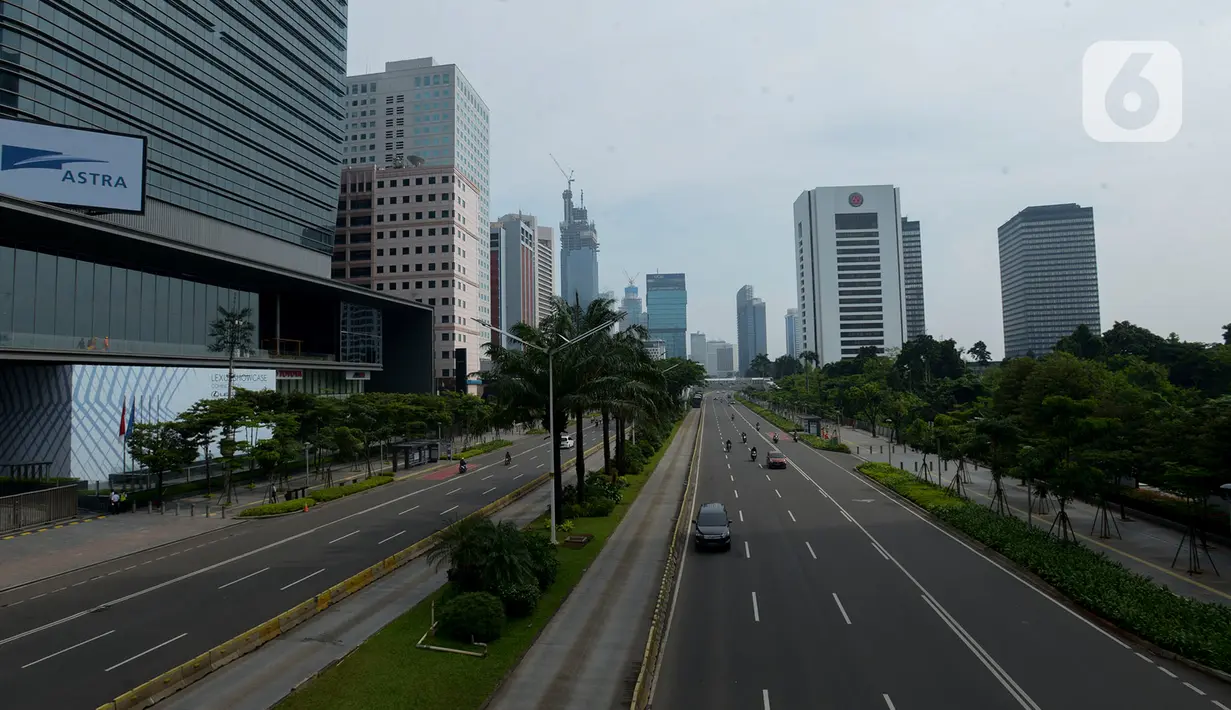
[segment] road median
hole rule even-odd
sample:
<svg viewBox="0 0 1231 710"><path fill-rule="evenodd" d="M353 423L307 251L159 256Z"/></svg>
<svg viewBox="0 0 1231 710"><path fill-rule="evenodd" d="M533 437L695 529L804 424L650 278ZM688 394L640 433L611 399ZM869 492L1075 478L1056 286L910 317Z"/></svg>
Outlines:
<svg viewBox="0 0 1231 710"><path fill-rule="evenodd" d="M941 523L1012 563L1108 627L1169 656L1224 680L1231 680L1231 607L1179 596L1148 578L1135 573L1106 556L1077 543L1061 541L1042 528L1030 526L1019 518L1003 515L885 462L864 462L855 470L922 510Z"/></svg>
<svg viewBox="0 0 1231 710"><path fill-rule="evenodd" d="M97 710L127 710L149 707L239 658L255 650L427 552L441 536L438 531L393 554L308 600L210 650L189 662L176 667L100 706ZM524 497L550 479L553 474L549 471L465 517L489 516ZM587 451L587 457L602 449L601 443Z"/></svg>

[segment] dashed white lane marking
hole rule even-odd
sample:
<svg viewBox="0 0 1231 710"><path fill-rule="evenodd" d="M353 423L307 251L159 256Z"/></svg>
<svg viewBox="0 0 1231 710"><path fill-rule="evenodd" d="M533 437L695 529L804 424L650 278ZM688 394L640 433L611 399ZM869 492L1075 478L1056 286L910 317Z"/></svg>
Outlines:
<svg viewBox="0 0 1231 710"><path fill-rule="evenodd" d="M157 645L106 669L104 672L109 672L126 664L174 642L185 637L188 633L183 633L176 637Z"/></svg>
<svg viewBox="0 0 1231 710"><path fill-rule="evenodd" d="M793 522L797 522L797 520L793 514L792 511L788 510L788 514Z"/></svg>
<svg viewBox="0 0 1231 710"><path fill-rule="evenodd" d="M400 536L407 531L403 530L392 535L378 542L377 545L380 545L391 540L396 538Z"/></svg>
<svg viewBox="0 0 1231 710"><path fill-rule="evenodd" d="M775 489L775 492L778 498L782 499L781 493L777 490L779 489Z"/></svg>
<svg viewBox="0 0 1231 710"><path fill-rule="evenodd" d="M109 635L115 632L115 630L111 630L106 632L51 654L25 665L21 666L23 670L67 652Z"/></svg>
<svg viewBox="0 0 1231 710"><path fill-rule="evenodd" d="M741 509L739 512L739 518L740 522L744 522L744 517Z"/></svg>
<svg viewBox="0 0 1231 710"><path fill-rule="evenodd" d="M487 490L482 493L482 495L486 495L491 492L496 490L497 487L493 486Z"/></svg>
<svg viewBox="0 0 1231 710"><path fill-rule="evenodd" d="M421 506L417 505L416 505L401 512L396 515L400 516L406 513L411 512L419 508Z"/></svg>
<svg viewBox="0 0 1231 710"><path fill-rule="evenodd" d="M839 598L837 593L832 593L833 598L839 610L847 625L853 625Z"/></svg>
<svg viewBox="0 0 1231 710"><path fill-rule="evenodd" d="M455 505L455 506L441 512L440 515L444 515L453 511L457 509L460 506Z"/></svg>
<svg viewBox="0 0 1231 710"><path fill-rule="evenodd" d="M518 473L520 474L515 475L512 480L515 480L523 476L525 474Z"/></svg>
<svg viewBox="0 0 1231 710"><path fill-rule="evenodd" d="M739 495L737 490L733 489L735 498L738 499L739 497Z"/></svg>
<svg viewBox="0 0 1231 710"><path fill-rule="evenodd" d="M888 710L896 710L895 706L892 701L888 694L883 694L883 698L887 706Z"/></svg>
<svg viewBox="0 0 1231 710"><path fill-rule="evenodd" d="M1184 685L1194 692L1201 696L1205 696L1206 693L1192 684L1188 682L1183 682L1183 686Z"/></svg>
<svg viewBox="0 0 1231 710"><path fill-rule="evenodd" d="M760 622L759 610L756 592L752 592L752 604L754 617L754 621Z"/></svg>
<svg viewBox="0 0 1231 710"><path fill-rule="evenodd" d="M342 540L359 533L361 531L357 529L357 530L353 531L335 539L330 541L326 544L332 544Z"/></svg>
<svg viewBox="0 0 1231 710"><path fill-rule="evenodd" d="M452 490L447 493L446 495L452 495L462 490L462 489L463 488L459 487L457 488Z"/></svg>
<svg viewBox="0 0 1231 710"><path fill-rule="evenodd" d="M768 689L762 689L763 706L763 710L771 710L770 702L769 697L769 693Z"/></svg>
<svg viewBox="0 0 1231 710"><path fill-rule="evenodd" d="M1154 662L1153 660L1143 654L1139 652L1135 652L1135 655L1147 662L1153 664Z"/></svg>
<svg viewBox="0 0 1231 710"><path fill-rule="evenodd" d="M745 554L746 558L750 559L750 549L748 541L744 541L745 550Z"/></svg>
<svg viewBox="0 0 1231 710"><path fill-rule="evenodd" d="M270 569L271 568L267 567L244 576L220 586L218 589L221 590L260 574Z"/></svg>
<svg viewBox="0 0 1231 710"><path fill-rule="evenodd" d="M1173 679L1175 679L1178 677L1174 673L1165 667L1160 665L1155 665L1158 669Z"/></svg>
<svg viewBox="0 0 1231 710"><path fill-rule="evenodd" d="M494 474L490 475L489 475L480 479L481 481L485 481L490 479L494 477Z"/></svg>
<svg viewBox="0 0 1231 710"><path fill-rule="evenodd" d="M814 560L818 558L814 550L810 544L810 542L805 541L805 544L810 554Z"/></svg>
<svg viewBox="0 0 1231 710"><path fill-rule="evenodd" d="M325 571L325 569L323 568L319 570L297 580L296 580L285 586L281 587L279 591L284 591L292 587Z"/></svg>

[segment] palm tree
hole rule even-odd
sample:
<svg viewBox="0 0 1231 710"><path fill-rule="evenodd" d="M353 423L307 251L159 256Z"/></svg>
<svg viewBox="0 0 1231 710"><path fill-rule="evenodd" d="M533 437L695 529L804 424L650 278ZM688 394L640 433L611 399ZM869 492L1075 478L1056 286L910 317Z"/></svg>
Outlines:
<svg viewBox="0 0 1231 710"><path fill-rule="evenodd" d="M228 359L227 398L231 398L233 394L235 359L239 357L247 357L253 353L252 343L255 327L251 320L252 308L246 307L231 310L219 305L217 309L218 316L209 326L211 342L208 347L210 351L226 353Z"/></svg>

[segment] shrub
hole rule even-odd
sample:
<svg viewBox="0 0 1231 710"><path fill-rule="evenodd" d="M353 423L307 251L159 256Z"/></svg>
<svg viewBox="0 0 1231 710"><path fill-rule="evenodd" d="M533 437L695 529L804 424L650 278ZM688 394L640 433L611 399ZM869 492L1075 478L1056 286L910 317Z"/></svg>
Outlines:
<svg viewBox="0 0 1231 710"><path fill-rule="evenodd" d="M810 434L799 434L799 440L816 449L848 454L851 453L849 446L842 442L825 438Z"/></svg>
<svg viewBox="0 0 1231 710"><path fill-rule="evenodd" d="M388 475L377 476L348 485L341 485L320 489L311 493L310 497L320 504L358 493L379 486L392 483L394 479Z"/></svg>
<svg viewBox="0 0 1231 710"><path fill-rule="evenodd" d="M501 600L506 615L511 618L525 618L533 613L540 597L540 588L534 583L520 583L519 584L503 585L497 590L497 595Z"/></svg>
<svg viewBox="0 0 1231 710"><path fill-rule="evenodd" d="M583 511L582 506L576 503L566 503L557 509L558 519L563 520L571 520L579 517L583 517Z"/></svg>
<svg viewBox="0 0 1231 710"><path fill-rule="evenodd" d="M529 554L532 571L539 589L545 591L555 582L559 568L559 561L556 548L550 541L548 536L534 532L523 531L526 545Z"/></svg>
<svg viewBox="0 0 1231 710"><path fill-rule="evenodd" d="M483 443L460 452L456 458L470 458L492 452L508 446L512 445L511 441L500 439L496 439L491 441Z"/></svg>
<svg viewBox="0 0 1231 710"><path fill-rule="evenodd" d="M1124 629L1166 649L1225 672L1231 672L1231 607L1182 597L1146 577L1129 570L1104 555L1079 544L1062 542L1041 529L1029 526L1020 519L997 514L990 509L954 495L941 487L927 483L884 462L862 463L858 470L925 508L941 520L1000 553L1035 574L1080 605Z"/></svg>
<svg viewBox="0 0 1231 710"><path fill-rule="evenodd" d="M581 517L605 517L611 514L617 505L615 501L608 498L595 498L588 501L582 505L582 513Z"/></svg>
<svg viewBox="0 0 1231 710"><path fill-rule="evenodd" d="M469 642L474 641L487 643L500 638L506 618L501 600L494 595L486 592L471 592L461 594L444 604L440 609L437 615L436 633L446 638L461 642Z"/></svg>
<svg viewBox="0 0 1231 710"><path fill-rule="evenodd" d="M549 432L545 428L539 427L534 427L526 431L526 435L545 435Z"/></svg>
<svg viewBox="0 0 1231 710"><path fill-rule="evenodd" d="M572 532L575 526L574 521L566 519L557 525L557 532L566 535Z"/></svg>
<svg viewBox="0 0 1231 710"><path fill-rule="evenodd" d="M302 511L305 504L310 507L316 504L315 500L311 498L305 498L286 501L281 501L276 503L257 506L245 509L239 513L239 517L251 517L291 513L293 512Z"/></svg>

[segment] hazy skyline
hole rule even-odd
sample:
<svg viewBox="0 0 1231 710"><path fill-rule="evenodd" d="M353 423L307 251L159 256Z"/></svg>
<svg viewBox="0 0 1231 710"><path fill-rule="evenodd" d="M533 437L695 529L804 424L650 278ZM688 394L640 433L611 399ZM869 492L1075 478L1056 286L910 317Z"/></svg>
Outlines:
<svg viewBox="0 0 1231 710"><path fill-rule="evenodd" d="M685 272L689 283L688 330L735 343L734 291L748 282L766 302L770 356L785 352L784 312L794 306L791 205L800 192L822 185L889 184L900 186L903 214L921 222L928 333L967 345L983 339L998 359L1003 351L996 228L1027 205L1074 202L1095 208L1103 328L1120 319L1191 340L1216 341L1231 316L1231 280L1222 277L1231 252L1216 210L1222 168L1231 154L1220 126L1231 70L1224 47L1231 38L1231 5L1194 0L1170 9L1142 0L974 4L945 0L875 0L855 5L784 0L758 8L725 0L699 5L678 0L633 0L615 5L523 0L408 5L371 0L350 4L350 73L380 70L386 61L425 56L460 66L491 108L492 214L522 210L553 226L560 221L563 179L548 153L574 172L600 236L600 288L622 293L625 271L636 274L644 296L644 272ZM1081 61L1088 44L1103 39L1163 39L1176 45L1184 57L1184 127L1177 139L1165 144L1098 144L1084 134L1081 117Z"/></svg>

